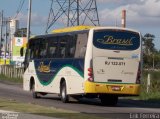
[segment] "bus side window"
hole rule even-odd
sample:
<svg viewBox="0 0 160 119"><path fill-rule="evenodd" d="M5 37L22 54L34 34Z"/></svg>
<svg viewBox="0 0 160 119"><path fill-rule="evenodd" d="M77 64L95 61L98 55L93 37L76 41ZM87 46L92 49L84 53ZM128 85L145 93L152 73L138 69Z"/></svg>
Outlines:
<svg viewBox="0 0 160 119"><path fill-rule="evenodd" d="M30 54L29 55L30 59L33 59L34 57L34 53L35 45L35 41L34 40L29 43Z"/></svg>
<svg viewBox="0 0 160 119"><path fill-rule="evenodd" d="M52 56L55 57L56 51L56 47L49 47L49 56L47 57L51 58Z"/></svg>
<svg viewBox="0 0 160 119"><path fill-rule="evenodd" d="M60 58L66 58L67 56L66 57L67 52L66 54L67 48L68 41L67 43L68 40L66 36L62 37L60 37L60 42L59 55Z"/></svg>
<svg viewBox="0 0 160 119"><path fill-rule="evenodd" d="M73 57L75 52L75 47L71 47L69 50L69 57Z"/></svg>
<svg viewBox="0 0 160 119"><path fill-rule="evenodd" d="M35 44L39 44L39 39L35 39L32 41L33 47L32 49L31 47L31 54L33 59L34 59L38 58L38 54L37 54L39 47L40 46Z"/></svg>
<svg viewBox="0 0 160 119"><path fill-rule="evenodd" d="M29 45L31 45L29 41L28 44L25 55L25 63L28 63L31 58L31 46Z"/></svg>
<svg viewBox="0 0 160 119"><path fill-rule="evenodd" d="M76 49L75 54L75 58L84 58L86 52L86 48L88 39L88 34L86 33L82 33L84 34L78 34L77 38Z"/></svg>
<svg viewBox="0 0 160 119"><path fill-rule="evenodd" d="M86 46L86 45L80 48L80 52L79 57L83 58L84 56L85 58Z"/></svg>
<svg viewBox="0 0 160 119"><path fill-rule="evenodd" d="M56 58L57 56L57 50L58 42L57 37L52 37L47 40L49 41L48 44L49 42L48 47L48 53L47 51L48 58Z"/></svg>
<svg viewBox="0 0 160 119"><path fill-rule="evenodd" d="M68 46L67 50L68 48L67 53L67 58L73 58L75 54L76 44L76 35L71 35L73 36L68 36Z"/></svg>
<svg viewBox="0 0 160 119"><path fill-rule="evenodd" d="M46 39L37 39L40 41L36 43L40 45L36 45L39 46L34 50L35 54L35 58L46 58L46 55L48 44L46 41Z"/></svg>
<svg viewBox="0 0 160 119"><path fill-rule="evenodd" d="M30 52L31 50L30 55L30 59L33 59L33 50L31 48Z"/></svg>
<svg viewBox="0 0 160 119"><path fill-rule="evenodd" d="M65 58L65 54L66 48L64 47L62 48L61 49L61 57Z"/></svg>

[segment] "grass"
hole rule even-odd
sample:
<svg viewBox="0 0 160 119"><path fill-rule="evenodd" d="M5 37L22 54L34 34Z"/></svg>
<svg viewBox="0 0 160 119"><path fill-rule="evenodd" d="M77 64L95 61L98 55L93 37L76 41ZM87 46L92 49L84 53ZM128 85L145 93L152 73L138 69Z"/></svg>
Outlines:
<svg viewBox="0 0 160 119"><path fill-rule="evenodd" d="M22 83L23 81L23 79L21 78L12 78L8 77L3 74L0 74L0 81L8 82L15 83Z"/></svg>
<svg viewBox="0 0 160 119"><path fill-rule="evenodd" d="M143 74L141 84L142 84L141 87L141 91L139 96L137 97L129 97L129 99L146 100L144 101L153 102L160 103L160 71L143 71ZM151 80L151 84L149 88L149 92L147 92L147 79L149 73L151 77L150 76Z"/></svg>
<svg viewBox="0 0 160 119"><path fill-rule="evenodd" d="M144 99L148 99L146 100L151 99L160 99L160 71L144 71L143 75L142 86L140 98ZM148 94L146 90L147 88L147 79L149 73L150 75L151 81L150 81L151 83L149 87L149 91Z"/></svg>
<svg viewBox="0 0 160 119"><path fill-rule="evenodd" d="M40 115L52 117L54 117L68 119L83 119L81 118L86 119L105 119L103 118L94 116L80 113L78 112L71 111L59 109L52 107L48 107L32 104L20 103L13 100L4 99L0 99L0 109L2 110L6 110L18 112L25 113L30 113Z"/></svg>

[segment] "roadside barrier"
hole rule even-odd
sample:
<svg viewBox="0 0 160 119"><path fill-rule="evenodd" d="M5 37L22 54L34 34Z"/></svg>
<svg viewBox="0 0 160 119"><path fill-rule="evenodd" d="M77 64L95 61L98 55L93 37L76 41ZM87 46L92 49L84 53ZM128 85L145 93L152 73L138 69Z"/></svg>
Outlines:
<svg viewBox="0 0 160 119"><path fill-rule="evenodd" d="M25 68L21 67L17 68L16 66L12 65L0 65L0 74L4 75L10 78L22 78L23 77L24 69Z"/></svg>

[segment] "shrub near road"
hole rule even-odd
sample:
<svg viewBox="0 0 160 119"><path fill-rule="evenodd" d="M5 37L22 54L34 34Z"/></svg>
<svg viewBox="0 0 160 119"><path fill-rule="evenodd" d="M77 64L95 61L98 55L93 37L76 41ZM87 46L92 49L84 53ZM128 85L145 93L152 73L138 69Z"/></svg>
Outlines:
<svg viewBox="0 0 160 119"><path fill-rule="evenodd" d="M143 100L158 101L160 101L160 71L148 71L147 70L143 71L143 73L142 80L143 78L142 83L141 93L139 98ZM150 74L150 80L151 78L150 83L149 89L147 94L147 82L148 74Z"/></svg>

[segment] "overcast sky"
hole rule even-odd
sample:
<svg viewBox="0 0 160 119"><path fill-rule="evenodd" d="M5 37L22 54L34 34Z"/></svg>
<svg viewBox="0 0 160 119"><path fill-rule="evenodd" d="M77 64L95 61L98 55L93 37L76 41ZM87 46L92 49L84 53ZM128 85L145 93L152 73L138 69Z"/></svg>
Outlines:
<svg viewBox="0 0 160 119"><path fill-rule="evenodd" d="M155 35L156 36L155 40L155 44L157 49L160 49L160 0L97 0L98 9L100 21L101 26L113 26L117 23L119 27L121 23L121 11L124 9L128 10L127 11L127 26L128 28L132 28L140 31L143 35L146 33L150 33ZM31 30L33 34L43 34L45 30L49 11L50 7L50 0L31 0L33 1L32 6L32 19ZM21 0L0 0L0 10L4 9L4 12L5 16L10 17L14 17L16 14L17 9ZM26 27L27 14L28 2L30 0L25 0L25 2L21 12L20 13L17 18L20 20L20 26L22 27ZM66 24L61 19L61 22L61 27ZM58 23L56 27L60 26L59 25Z"/></svg>

